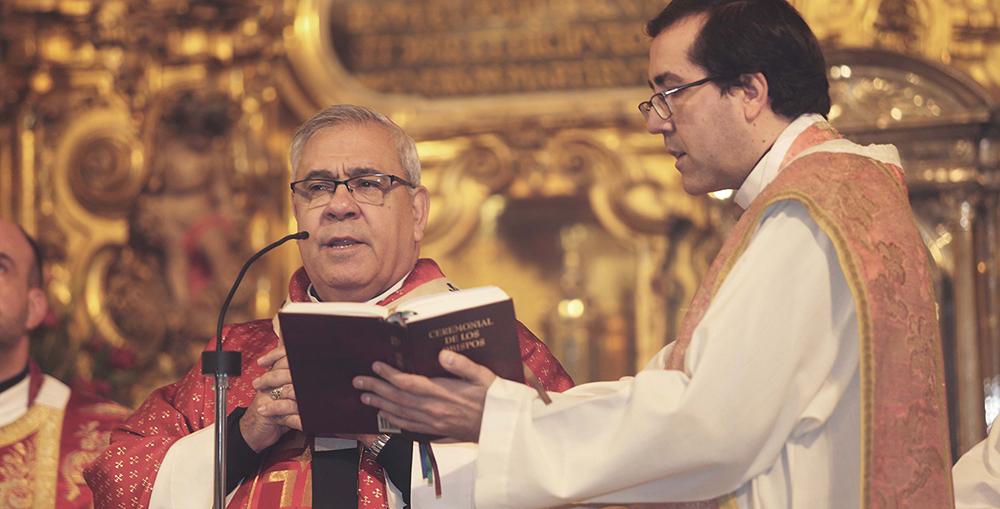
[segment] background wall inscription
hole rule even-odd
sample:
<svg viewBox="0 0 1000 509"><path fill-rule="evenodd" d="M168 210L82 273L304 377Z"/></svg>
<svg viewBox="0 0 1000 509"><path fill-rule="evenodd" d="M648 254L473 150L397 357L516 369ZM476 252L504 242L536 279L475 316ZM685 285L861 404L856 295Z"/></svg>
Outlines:
<svg viewBox="0 0 1000 509"><path fill-rule="evenodd" d="M557 90L644 86L647 43L641 29L643 23L663 8L660 0L630 1L596 0L573 2L511 0L502 2L441 0L428 2L382 1L371 2L353 0L332 3L330 21L331 43L340 61L349 72L370 89L385 93L409 94L431 97L505 94Z"/></svg>

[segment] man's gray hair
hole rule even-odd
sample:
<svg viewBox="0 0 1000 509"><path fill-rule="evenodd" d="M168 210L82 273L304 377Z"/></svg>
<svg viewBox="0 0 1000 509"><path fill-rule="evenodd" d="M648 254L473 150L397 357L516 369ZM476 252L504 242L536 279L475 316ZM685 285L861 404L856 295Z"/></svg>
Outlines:
<svg viewBox="0 0 1000 509"><path fill-rule="evenodd" d="M354 105L341 104L329 107L319 112L299 127L295 133L290 146L290 156L293 172L297 169L303 148L312 137L319 131L326 128L347 125L361 125L370 123L380 125L388 130L392 138L401 164L409 181L415 185L420 185L420 162L414 140L408 135L394 122L384 115L368 108Z"/></svg>

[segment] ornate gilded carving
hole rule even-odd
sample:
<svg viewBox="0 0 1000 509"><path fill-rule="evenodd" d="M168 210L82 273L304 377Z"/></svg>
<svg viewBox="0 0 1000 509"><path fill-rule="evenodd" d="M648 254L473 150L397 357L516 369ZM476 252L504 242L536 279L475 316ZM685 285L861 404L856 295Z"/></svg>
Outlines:
<svg viewBox="0 0 1000 509"><path fill-rule="evenodd" d="M971 76L983 86L993 91L994 97L1000 87L1000 60L990 57L1000 51L1000 39L996 35L1000 29L1000 5L993 1L937 0L841 0L829 1L797 0L792 2L803 14L822 41L837 47L875 47L953 66Z"/></svg>
<svg viewBox="0 0 1000 509"><path fill-rule="evenodd" d="M557 90L569 90L643 85L646 47L639 26L663 7L660 0L545 2L518 0L436 0L420 2L393 0L364 1L356 0L333 0L328 11L330 43L343 67L367 88L384 93L437 97L505 94ZM541 20L560 20L556 23L546 23Z"/></svg>
<svg viewBox="0 0 1000 509"><path fill-rule="evenodd" d="M828 52L830 91L834 104L830 112L830 120L845 130L883 129L924 124L978 121L988 121L989 100L978 86L960 75L943 74L925 61L868 50L838 50Z"/></svg>
<svg viewBox="0 0 1000 509"><path fill-rule="evenodd" d="M212 332L218 297L251 242L261 242L286 229L284 196L279 192L253 202L247 197L285 176L282 136L265 137L266 119L277 117L275 85L258 77L269 72L270 41L275 40L275 7L243 2L22 2L0 5L0 46L3 50L5 95L0 98L0 109L17 120L15 152L7 156L0 152L4 198L15 190L23 205L6 212L39 236L46 250L56 313L52 328L32 345L36 353L54 373L96 383L92 389L112 390L118 399L135 402L156 385L173 379L195 359L193 354ZM250 282L234 308L234 318L249 317L253 305L270 306L284 292ZM258 210L271 219L261 223ZM8 76L28 76L22 82Z"/></svg>
<svg viewBox="0 0 1000 509"><path fill-rule="evenodd" d="M602 319L585 334L598 357L617 360L606 366L587 364L590 375L608 378L629 373L671 337L733 214L727 202L686 196L659 139L643 132L634 104L646 98L644 21L662 5L662 0L493 1L229 0L20 0L0 5L0 215L13 218L41 237L50 267L55 331L39 342L51 369L59 360L83 379L109 380L117 398L133 402L187 368L212 328L215 305L242 255L295 227L288 215L286 149L294 126L317 109L337 101L365 104L387 113L417 138L433 203L423 252L439 258L453 278L466 285L500 281L517 300L519 316L534 329L546 332L576 298ZM858 138L899 143L912 185L921 192L996 182L996 149L982 127L991 121L986 111L1000 96L1000 3L968 0L794 0L830 51L835 123ZM251 274L231 319L266 315L283 301L285 276L298 260L290 247ZM225 128L210 136L196 134L213 117ZM992 277L994 263L984 257L983 278ZM943 246L938 261L943 267L954 261Z"/></svg>
<svg viewBox="0 0 1000 509"><path fill-rule="evenodd" d="M114 218L125 214L128 207L137 196L145 179L145 168L143 162L143 153L135 136L133 127L127 116L112 110L95 110L76 118L63 136L57 149L56 180L68 184L70 192L81 207L99 215Z"/></svg>
<svg viewBox="0 0 1000 509"><path fill-rule="evenodd" d="M679 190L677 173L663 170L673 165L655 138L633 136L623 129L564 129L527 124L511 128L498 135L423 143L420 147L425 163L425 183L431 187L435 199L424 250L446 264L456 280L491 281L494 273L509 270L526 273L525 279L504 284L521 288L517 294L521 319L538 330L551 334L555 351L577 360L573 369L586 380L600 375L619 376L660 348L681 315L664 316L665 286L679 303L688 301L698 282L689 266L669 265L669 276L664 275L667 245L690 243L690 236L717 236L709 227L709 208ZM482 268L463 262L467 258L492 260ZM582 305L587 310L588 318L573 314ZM620 344L623 333L636 340Z"/></svg>

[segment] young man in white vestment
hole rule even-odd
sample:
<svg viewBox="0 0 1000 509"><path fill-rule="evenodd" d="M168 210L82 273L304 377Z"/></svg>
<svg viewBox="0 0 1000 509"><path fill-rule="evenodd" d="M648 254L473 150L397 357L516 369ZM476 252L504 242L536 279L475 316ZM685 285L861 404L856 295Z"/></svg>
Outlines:
<svg viewBox="0 0 1000 509"><path fill-rule="evenodd" d="M1000 508L1000 428L997 424L999 417L991 424L987 438L977 444L964 454L954 466L953 471L955 498L955 505L957 509L981 509Z"/></svg>
<svg viewBox="0 0 1000 509"><path fill-rule="evenodd" d="M376 377L357 377L354 385L367 391L361 398L402 428L480 442L474 494L478 508L530 508L572 505L697 503L686 507L794 508L919 507L940 508L952 505L947 424L939 335L928 263L909 207L899 156L894 146L859 146L841 137L825 120L830 104L825 62L814 34L785 0L674 0L646 26L652 38L647 79L654 95L638 106L650 133L661 136L688 193L699 195L722 189L735 189L734 200L744 211L687 310L680 334L632 378L580 385L545 402L531 388L501 378L457 353L442 352L441 363L461 379L427 379L375 364Z"/></svg>

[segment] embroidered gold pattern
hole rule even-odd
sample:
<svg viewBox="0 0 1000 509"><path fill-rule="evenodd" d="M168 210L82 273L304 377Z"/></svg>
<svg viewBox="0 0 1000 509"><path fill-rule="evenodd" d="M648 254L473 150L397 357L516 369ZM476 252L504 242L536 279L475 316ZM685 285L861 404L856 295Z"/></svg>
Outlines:
<svg viewBox="0 0 1000 509"><path fill-rule="evenodd" d="M30 408L21 418L0 429L0 449L9 448L16 452L5 454L0 460L0 475L3 479L0 490L0 503L4 507L31 507L37 509L54 508L56 504L56 490L61 430L63 422L63 410L37 404ZM24 483L17 482L8 486L7 481L19 478L24 479ZM29 473L25 475L16 475L20 468L27 468ZM30 490L25 498L22 488L26 485L30 485Z"/></svg>
<svg viewBox="0 0 1000 509"><path fill-rule="evenodd" d="M72 501L79 497L81 493L80 486L86 484L83 475L83 470L100 455L101 450L108 444L110 433L100 431L98 421L89 421L81 424L78 430L73 433L79 441L78 449L65 455L60 470L61 477L67 488L66 499Z"/></svg>
<svg viewBox="0 0 1000 509"><path fill-rule="evenodd" d="M34 464L34 449L32 441L27 440L13 446L10 451L3 453L0 457L0 507L8 507L12 509L25 509L31 507L32 499L32 470L29 465Z"/></svg>
<svg viewBox="0 0 1000 509"><path fill-rule="evenodd" d="M292 470L283 470L269 473L266 479L269 482L282 482L281 500L280 503L281 507L287 507L291 506L297 476L297 472Z"/></svg>
<svg viewBox="0 0 1000 509"><path fill-rule="evenodd" d="M129 410L122 406L112 402L100 402L80 408L80 413L87 414L94 414L102 416L124 417L129 415Z"/></svg>

